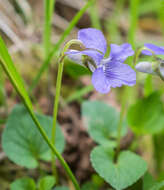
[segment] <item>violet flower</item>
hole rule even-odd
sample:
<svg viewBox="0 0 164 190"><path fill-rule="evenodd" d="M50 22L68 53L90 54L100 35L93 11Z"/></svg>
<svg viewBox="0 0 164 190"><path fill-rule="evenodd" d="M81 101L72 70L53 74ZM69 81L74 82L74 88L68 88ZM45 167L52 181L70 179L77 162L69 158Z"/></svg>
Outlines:
<svg viewBox="0 0 164 190"><path fill-rule="evenodd" d="M164 60L161 59L157 57L155 57L155 61L147 62L148 61L140 62L135 66L136 70L140 71L141 72L152 74L159 75L163 81L164 77ZM157 46L153 44L147 43L143 45L145 46L143 47L145 47L150 50L144 50L143 49L142 54L150 56L154 55L155 56L160 55L164 55L164 46Z"/></svg>
<svg viewBox="0 0 164 190"><path fill-rule="evenodd" d="M161 46L157 46L153 44L147 43L143 45L145 46L143 47L145 47L151 50L150 52L149 50L144 50L143 49L142 54L150 56L152 55L151 51L152 51L154 51L152 52L156 55L164 55L164 45L163 47Z"/></svg>
<svg viewBox="0 0 164 190"><path fill-rule="evenodd" d="M133 86L136 82L136 74L134 70L128 65L123 63L127 58L127 57L131 56L135 53L132 49L130 44L126 43L121 45L111 44L111 48L110 55L108 58L104 58L107 49L107 45L106 41L102 32L96 29L92 28L89 28L85 29L81 29L78 33L78 40L80 40L85 47L85 49L81 50L71 50L68 52L66 52L69 58L81 65L86 66L93 72L92 77L92 82L94 87L98 92L103 93L107 93L110 91L111 87L115 88L116 87L120 87L123 85Z"/></svg>

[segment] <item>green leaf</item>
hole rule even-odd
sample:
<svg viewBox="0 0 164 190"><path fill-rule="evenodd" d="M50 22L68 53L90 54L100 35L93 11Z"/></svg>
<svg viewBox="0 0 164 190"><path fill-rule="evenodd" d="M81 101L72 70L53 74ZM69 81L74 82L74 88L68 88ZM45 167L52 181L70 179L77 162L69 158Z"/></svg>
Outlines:
<svg viewBox="0 0 164 190"><path fill-rule="evenodd" d="M90 75L91 73L88 69L76 63L74 63L68 60L64 67L64 71L74 79L77 79L82 76L86 75Z"/></svg>
<svg viewBox="0 0 164 190"><path fill-rule="evenodd" d="M51 152L43 138L35 126L28 112L25 107L21 105L16 105L18 106L15 106L8 118L2 137L2 146L4 151L9 158L10 159L17 164L29 168L36 168L38 165L38 160L45 160L47 161L51 159ZM44 129L46 133L49 137L51 136L52 122L52 118L44 115L39 114L35 114L35 115L38 120L44 127ZM56 147L59 152L62 152L64 148L65 141L60 129L58 125L57 127L56 138Z"/></svg>
<svg viewBox="0 0 164 190"><path fill-rule="evenodd" d="M128 122L134 132L138 134L153 134L161 132L164 128L163 122L164 124L164 113L162 103L160 99L160 95L156 92L154 93L153 93L147 97L143 98L139 100L133 105L129 108L127 115Z"/></svg>
<svg viewBox="0 0 164 190"><path fill-rule="evenodd" d="M34 180L28 177L23 177L25 178L18 179L11 184L10 187L11 190L36 190L35 184Z"/></svg>
<svg viewBox="0 0 164 190"><path fill-rule="evenodd" d="M139 178L143 176L147 169L147 165L145 161L139 156L129 151L122 151L119 156L118 159L117 163L114 163L114 151L108 147L106 146L99 146L95 148L94 148L91 153L91 161L92 165L99 175L104 178L106 182L107 182L113 187L117 190L121 190L135 183Z"/></svg>
<svg viewBox="0 0 164 190"><path fill-rule="evenodd" d="M75 178L68 165L64 160L60 153L58 152L56 148L46 134L46 133L36 117L33 109L32 104L28 95L26 91L25 90L24 85L22 81L22 79L16 69L13 63L5 45L1 37L0 38L0 63L4 70L7 75L12 83L17 92L21 97L25 106L27 109L30 115L38 130L49 147L54 155L58 158L61 164L64 168L66 172L72 181L74 185L78 190L79 186ZM83 13L90 4L90 0L81 10L74 21L80 17ZM37 80L38 79L44 69L45 65L43 65L43 70L41 68L41 72L39 72L39 74L34 82L35 85ZM34 162L32 167L35 167L36 163L37 162ZM49 63L49 61L47 61L44 63ZM48 60L50 58L49 56Z"/></svg>
<svg viewBox="0 0 164 190"><path fill-rule="evenodd" d="M117 135L117 130L119 118L119 114L112 106L108 106L108 105L102 102L98 101L85 101L82 105L82 115L88 129L89 134L97 143L102 144L109 144L109 142L111 146L115 146L116 142L109 140L115 138ZM122 135L125 135L127 131L127 125L125 121L123 125Z"/></svg>
<svg viewBox="0 0 164 190"><path fill-rule="evenodd" d="M17 71L10 56L6 47L1 37L0 38L0 63L8 76L10 79L10 80L17 91L24 101L27 106L31 109L32 109L32 104L26 91L24 87L24 83L21 77Z"/></svg>
<svg viewBox="0 0 164 190"><path fill-rule="evenodd" d="M55 187L54 190L69 190L69 188L64 186L57 186L59 187Z"/></svg>
<svg viewBox="0 0 164 190"><path fill-rule="evenodd" d="M39 183L39 190L51 190L52 188L55 184L55 180L54 176L46 176L40 179L38 185Z"/></svg>

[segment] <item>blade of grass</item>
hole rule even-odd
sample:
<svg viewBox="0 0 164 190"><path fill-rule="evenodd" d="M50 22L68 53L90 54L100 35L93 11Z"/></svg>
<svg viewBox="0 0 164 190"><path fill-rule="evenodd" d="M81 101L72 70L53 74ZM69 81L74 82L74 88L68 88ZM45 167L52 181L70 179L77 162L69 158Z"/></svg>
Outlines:
<svg viewBox="0 0 164 190"><path fill-rule="evenodd" d="M54 146L49 139L47 135L38 121L33 110L33 107L30 99L25 89L23 80L17 71L14 65L6 47L1 37L0 38L0 63L3 69L9 78L15 89L22 99L24 104L28 111L35 124L43 138L49 147L55 155L59 160L68 175L73 183L76 190L80 190L80 188L77 181L69 167L63 158L58 152Z"/></svg>
<svg viewBox="0 0 164 190"><path fill-rule="evenodd" d="M55 54L58 49L65 39L70 33L73 28L77 23L82 16L88 8L92 5L93 1L96 1L94 0L89 0L85 5L75 16L72 20L69 25L66 29L61 36L59 40L54 46L52 50L45 61L44 62L36 75L36 76L33 81L29 89L29 93L30 92L35 88L39 81L43 73L45 72L49 65L51 60Z"/></svg>
<svg viewBox="0 0 164 190"><path fill-rule="evenodd" d="M96 28L100 30L101 30L101 24L99 18L98 12L98 8L96 3L98 2L94 1L93 1L92 5L89 9L90 18L91 18L92 27Z"/></svg>
<svg viewBox="0 0 164 190"><path fill-rule="evenodd" d="M44 53L45 59L46 59L50 51L51 43L51 30L52 18L54 7L55 1L53 0L44 0L44 28L43 39Z"/></svg>
<svg viewBox="0 0 164 190"><path fill-rule="evenodd" d="M49 54L51 46L51 30L52 18L54 5L55 1L53 0L44 0L44 23L43 40L44 56L44 60L46 60ZM56 182L57 185L58 183L58 175L56 166L55 162L55 158L53 152L52 153L52 172L55 178ZM47 72L48 76L47 77L49 81L51 81L49 73L49 71ZM54 145L55 147L55 144Z"/></svg>
<svg viewBox="0 0 164 190"><path fill-rule="evenodd" d="M140 0L132 0L134 1L130 1L130 26L128 34L128 41L132 46L134 49L135 45L135 39L136 31L138 23L139 4Z"/></svg>
<svg viewBox="0 0 164 190"><path fill-rule="evenodd" d="M158 10L159 19L162 31L162 32L164 36L164 2L163 1L160 1L158 2L159 6L159 10L158 8L159 12Z"/></svg>
<svg viewBox="0 0 164 190"><path fill-rule="evenodd" d="M120 44L121 38L118 24L119 22L120 17L121 19L121 15L123 11L123 7L125 2L125 0L117 0L115 6L112 16L112 20L111 17L106 21L106 27L108 32L109 30L110 38L110 42L115 42L113 43L119 42Z"/></svg>

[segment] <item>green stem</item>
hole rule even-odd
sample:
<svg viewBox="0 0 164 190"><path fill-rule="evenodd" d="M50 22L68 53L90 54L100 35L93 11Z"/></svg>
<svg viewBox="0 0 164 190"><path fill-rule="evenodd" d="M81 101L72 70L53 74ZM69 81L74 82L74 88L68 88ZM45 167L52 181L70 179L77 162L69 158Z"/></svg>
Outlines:
<svg viewBox="0 0 164 190"><path fill-rule="evenodd" d="M40 124L36 118L33 112L31 112L31 110L28 106L28 105L26 106L32 118L41 134L45 140L52 151L56 156L57 157L64 168L67 174L70 178L72 180L72 184L73 183L76 190L80 190L79 184L78 183L76 179L68 165L60 154L56 149L52 143L47 136Z"/></svg>
<svg viewBox="0 0 164 190"><path fill-rule="evenodd" d="M140 0L134 0L130 1L130 26L128 34L128 40L130 44L131 42L131 44L134 49L135 45L135 36L138 23L138 12L140 11L138 11Z"/></svg>
<svg viewBox="0 0 164 190"><path fill-rule="evenodd" d="M82 16L88 8L89 7L92 5L93 1L96 1L94 0L88 0L88 1L84 7L78 12L72 20L69 25L63 33L60 39L59 40L54 46L52 50L45 61L44 62L38 72L29 89L29 93L30 92L35 88L39 81L43 73L45 72L49 65L51 60L55 54L58 49L65 39L69 34L73 28L77 23Z"/></svg>
<svg viewBox="0 0 164 190"><path fill-rule="evenodd" d="M133 48L135 45L135 35L138 22L138 13L139 1L141 0L134 0L130 1L130 27L128 35L128 39L129 43L131 43ZM121 135L123 123L124 115L126 109L128 104L129 95L130 95L128 86L127 88L126 86L123 92L123 97L121 103L121 108L119 121L118 125L117 142L116 157L116 161L119 155L120 149ZM137 52L137 54L135 58L134 57L134 61L136 64L136 60L140 53L141 52ZM132 59L133 58L129 59L129 65L131 65Z"/></svg>
<svg viewBox="0 0 164 190"><path fill-rule="evenodd" d="M132 67L134 68L137 63L137 61L139 57L143 50L146 50L151 52L154 59L155 60L156 60L156 56L154 52L150 49L145 47L140 47L142 48L139 48L136 52L134 56L134 59Z"/></svg>
<svg viewBox="0 0 164 190"><path fill-rule="evenodd" d="M55 144L56 130L57 116L58 112L58 108L60 95L61 87L62 77L64 62L65 53L69 48L72 44L79 44L82 48L83 46L83 45L81 41L77 40L72 40L68 42L63 49L63 50L60 57L59 61L59 65L57 77L56 88L56 93L54 102L53 117L53 123L52 130L51 141L54 145ZM54 155L52 153L52 165L53 173L57 178L57 174L56 163ZM58 182L58 177L57 180Z"/></svg>
<svg viewBox="0 0 164 190"><path fill-rule="evenodd" d="M67 174L70 178L73 183L76 190L80 190L79 184L78 183L76 179L68 165L65 161L61 155L56 149L53 144L49 139L47 135L37 119L33 110L33 106L31 101L24 87L24 85L23 81L21 77L17 71L14 65L6 47L1 37L0 40L0 64L5 72L9 78L15 89L22 99L24 104L28 111L31 116L31 117L36 125L37 128L45 141L49 147L59 160L61 164L64 168Z"/></svg>
<svg viewBox="0 0 164 190"><path fill-rule="evenodd" d="M8 68L3 64L4 60L2 59L0 62L5 72L8 76L13 85L17 92L21 97L23 101L23 102L32 118L44 140L45 140L47 144L51 150L56 156L59 160L61 164L64 168L67 174L70 178L74 185L76 190L80 190L80 188L76 179L68 165L60 154L56 149L49 139L42 127L35 116L34 112L32 110L32 105L31 101L27 98L26 99L26 95L22 93L23 89L20 87L19 87L12 75L10 73Z"/></svg>
<svg viewBox="0 0 164 190"><path fill-rule="evenodd" d="M118 131L117 136L117 143L116 154L115 158L116 156L116 162L120 151L121 134L122 130L123 122L125 112L127 100L128 100L128 87L125 87L123 93L123 97L121 103L121 108L119 120L118 124L117 133Z"/></svg>
<svg viewBox="0 0 164 190"><path fill-rule="evenodd" d="M64 62L63 60L60 64L59 62L58 74L57 77L56 90L56 94L54 104L53 119L52 135L51 139L52 143L56 144L55 143L56 128L56 124L57 118L58 108L60 93L61 87L62 77ZM58 182L58 176L55 161L56 163L54 155L52 153L52 167L53 173L56 178L57 184Z"/></svg>

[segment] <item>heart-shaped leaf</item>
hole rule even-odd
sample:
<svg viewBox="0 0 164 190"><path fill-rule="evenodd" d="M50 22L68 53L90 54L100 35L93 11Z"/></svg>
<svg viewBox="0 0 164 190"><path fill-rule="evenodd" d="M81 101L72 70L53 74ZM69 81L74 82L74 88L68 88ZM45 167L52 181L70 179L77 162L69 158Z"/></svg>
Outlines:
<svg viewBox="0 0 164 190"><path fill-rule="evenodd" d="M54 176L46 176L42 178L41 178L38 183L39 187L39 190L51 190L55 183L55 179Z"/></svg>
<svg viewBox="0 0 164 190"><path fill-rule="evenodd" d="M16 105L18 106L15 106L8 118L5 129L4 129L2 137L2 146L4 151L9 158L10 159L17 164L29 168L34 168L38 166L38 161L39 159L49 161L51 158L51 152L43 138L40 134L25 107L21 105ZM44 115L39 114L35 114L38 120L44 128L45 131L48 136L51 137L52 122L52 118ZM56 147L58 151L62 152L64 148L65 141L62 133L58 125L57 127L56 138Z"/></svg>
<svg viewBox="0 0 164 190"><path fill-rule="evenodd" d="M11 190L36 190L36 188L34 180L30 178L27 177L23 177L25 178L18 179L11 184L10 187Z"/></svg>
<svg viewBox="0 0 164 190"><path fill-rule="evenodd" d="M91 161L92 165L99 175L104 178L106 182L107 182L113 187L117 190L122 190L127 187L135 183L139 178L143 176L147 169L147 165L145 161L139 156L129 151L125 151L121 152L118 158L117 163L114 163L114 151L108 147L106 146L99 146L95 148L94 148L92 152L91 153Z"/></svg>
<svg viewBox="0 0 164 190"><path fill-rule="evenodd" d="M112 139L116 137L117 135L117 130L119 119L119 113L113 107L106 104L102 102L98 101L85 101L82 105L82 115L88 129L89 134L97 143L102 144L109 144L110 141L111 146L115 146L116 143L115 142L110 140L112 137ZM123 125L122 135L125 135L127 131L127 125L125 121Z"/></svg>
<svg viewBox="0 0 164 190"><path fill-rule="evenodd" d="M156 92L149 95L149 96L139 100L133 105L129 108L127 116L128 120L128 122L134 132L138 134L154 134L159 132L164 129L164 124L163 126L164 120L164 113L162 103L160 99L160 95Z"/></svg>

